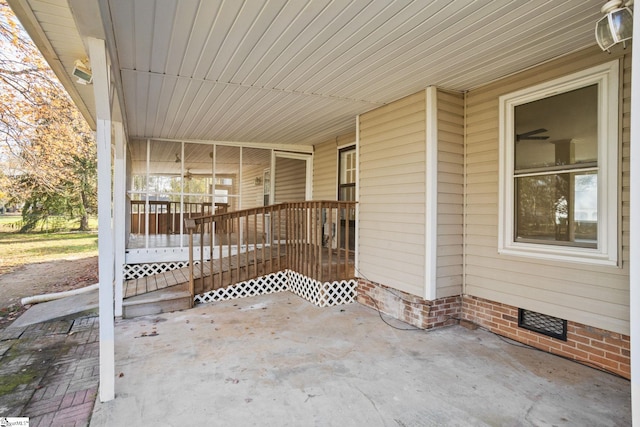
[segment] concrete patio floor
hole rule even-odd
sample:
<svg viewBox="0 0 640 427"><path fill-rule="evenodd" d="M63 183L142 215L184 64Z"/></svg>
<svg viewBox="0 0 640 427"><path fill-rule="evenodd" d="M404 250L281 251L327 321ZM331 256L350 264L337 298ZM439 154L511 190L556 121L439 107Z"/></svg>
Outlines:
<svg viewBox="0 0 640 427"><path fill-rule="evenodd" d="M320 309L288 292L202 305L191 310L120 321L116 324L116 399L106 403L96 402L90 426L141 425L172 426L186 425L265 426L527 426L622 426L631 424L630 385L628 381L558 357L508 342L488 332L455 326L429 332L395 329L382 322L377 312L359 304ZM395 322L398 328L413 329L406 324Z"/></svg>

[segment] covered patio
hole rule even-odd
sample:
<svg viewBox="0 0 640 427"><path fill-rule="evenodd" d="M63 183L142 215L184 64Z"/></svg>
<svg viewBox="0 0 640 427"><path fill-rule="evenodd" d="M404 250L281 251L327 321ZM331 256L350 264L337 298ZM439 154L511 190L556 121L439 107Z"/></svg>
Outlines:
<svg viewBox="0 0 640 427"><path fill-rule="evenodd" d="M318 308L288 291L238 300L200 305L193 310L119 321L116 325L116 399L105 403L96 402L91 426L130 425L301 425L380 426L581 425L616 426L631 424L630 389L627 380L502 339L481 329L472 330L457 326L425 332L386 318L390 325L385 324L377 312L360 304Z"/></svg>
<svg viewBox="0 0 640 427"><path fill-rule="evenodd" d="M327 0L239 2L84 0L8 0L97 136L100 274L100 401L93 420L98 425L159 423L286 424L630 425L630 387L637 425L640 418L638 276L639 217L637 188L640 182L637 124L639 59L631 42L604 53L594 40L594 25L602 19L605 0L506 2L449 1L401 2L391 0L340 2ZM373 309L357 305L320 310L287 293L198 307L189 312L132 320L115 320L123 315L123 285L131 266L145 265L145 271L171 269L207 259L203 236L199 255L187 251L185 222L206 213L229 215L275 204L323 201L357 202L354 214L319 223L318 241L327 244L342 225L353 232L352 252L359 301L426 329L465 319L509 337L630 379L631 383L564 360L503 342L483 330L399 331L383 326ZM590 208L566 204L575 232L561 226L565 203L589 180ZM588 87L591 115L575 114L565 95ZM518 166L513 153L531 151L545 143L547 157ZM229 243L209 238L209 262L215 258L213 245ZM252 244L236 238L237 255ZM555 109L520 107L544 101ZM553 325L538 328L529 317ZM236 234L250 223L237 221Z"/></svg>

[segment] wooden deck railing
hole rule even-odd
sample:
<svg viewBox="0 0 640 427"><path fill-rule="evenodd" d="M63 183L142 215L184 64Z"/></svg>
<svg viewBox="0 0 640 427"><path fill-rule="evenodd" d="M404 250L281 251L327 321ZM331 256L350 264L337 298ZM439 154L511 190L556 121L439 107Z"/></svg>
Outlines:
<svg viewBox="0 0 640 427"><path fill-rule="evenodd" d="M288 223L288 237L287 242L288 268L322 282L346 279L354 277L353 264L353 254L355 230L355 202L322 201L287 203Z"/></svg>
<svg viewBox="0 0 640 427"><path fill-rule="evenodd" d="M322 282L354 278L353 255L355 228L355 202L321 201L287 203L185 219L185 226L190 236L190 288L193 295L287 269L291 269ZM199 251L194 251L193 236L199 234Z"/></svg>
<svg viewBox="0 0 640 427"><path fill-rule="evenodd" d="M227 211L228 205L224 203L216 203L214 207L215 212L212 212L212 203L197 203L162 201L157 201L131 200L130 216L131 234L143 234L156 235L163 234L167 235L174 234L180 234L180 230L181 218L186 219L208 215L215 213L223 213Z"/></svg>

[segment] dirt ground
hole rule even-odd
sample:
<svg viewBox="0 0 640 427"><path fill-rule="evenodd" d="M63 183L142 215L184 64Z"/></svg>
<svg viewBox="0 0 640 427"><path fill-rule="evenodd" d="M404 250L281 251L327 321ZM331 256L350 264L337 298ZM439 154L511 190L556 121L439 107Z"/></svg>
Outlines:
<svg viewBox="0 0 640 427"><path fill-rule="evenodd" d="M40 263L26 264L8 273L0 274L0 329L4 328L29 307L22 306L20 300L25 297L49 293L60 292L88 286L98 282L98 260L97 256L81 258L72 258Z"/></svg>

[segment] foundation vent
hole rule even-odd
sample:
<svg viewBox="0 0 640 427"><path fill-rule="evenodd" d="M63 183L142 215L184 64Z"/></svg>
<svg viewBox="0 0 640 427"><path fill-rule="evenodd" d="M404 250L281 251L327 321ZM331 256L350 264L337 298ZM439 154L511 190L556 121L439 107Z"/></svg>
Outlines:
<svg viewBox="0 0 640 427"><path fill-rule="evenodd" d="M567 321L562 319L528 310L519 308L518 322L518 326L524 329L530 330L544 335L562 340L567 342Z"/></svg>

